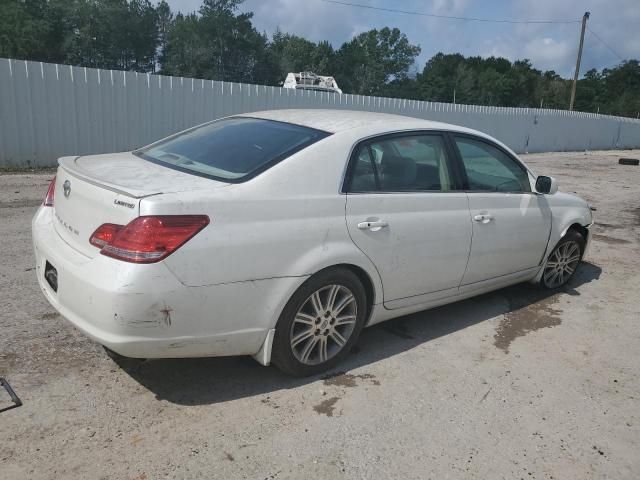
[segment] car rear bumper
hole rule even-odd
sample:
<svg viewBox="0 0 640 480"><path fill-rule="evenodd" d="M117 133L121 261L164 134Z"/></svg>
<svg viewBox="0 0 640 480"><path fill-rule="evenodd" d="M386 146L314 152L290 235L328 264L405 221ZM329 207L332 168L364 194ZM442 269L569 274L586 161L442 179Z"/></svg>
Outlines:
<svg viewBox="0 0 640 480"><path fill-rule="evenodd" d="M259 351L268 332L274 325L282 305L274 299L274 295L283 295L299 283L300 278L285 278L197 287L188 287L182 284L163 263L140 265L123 262L99 255L92 259L68 245L54 230L52 207L40 207L33 220L32 226L37 278L43 294L55 309L76 327L92 339L119 354L135 358L172 358L202 356L251 355ZM44 271L47 261L57 270L57 291L45 280Z"/></svg>

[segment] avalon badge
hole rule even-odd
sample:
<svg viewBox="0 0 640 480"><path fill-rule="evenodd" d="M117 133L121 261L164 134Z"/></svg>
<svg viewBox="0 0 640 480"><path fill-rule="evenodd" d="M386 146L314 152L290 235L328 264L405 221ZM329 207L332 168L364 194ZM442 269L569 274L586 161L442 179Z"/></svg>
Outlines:
<svg viewBox="0 0 640 480"><path fill-rule="evenodd" d="M63 184L63 188L64 196L68 198L71 192L71 184L69 180L65 180L65 181Z"/></svg>

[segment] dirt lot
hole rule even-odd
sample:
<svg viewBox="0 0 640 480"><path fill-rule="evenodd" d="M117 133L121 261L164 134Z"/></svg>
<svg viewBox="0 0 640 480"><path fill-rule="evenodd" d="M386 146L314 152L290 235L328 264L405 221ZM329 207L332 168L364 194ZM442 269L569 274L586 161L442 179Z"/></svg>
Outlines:
<svg viewBox="0 0 640 480"><path fill-rule="evenodd" d="M597 207L597 225L590 255L566 290L549 296L526 284L393 321L366 330L342 371L330 377L294 380L245 358L154 361L135 365L114 363L99 346L83 337L53 311L40 293L34 277L29 222L45 191L50 174L0 175L0 238L3 244L0 271L0 374L8 379L24 402L24 406L0 414L0 477L4 479L99 478L130 479L183 478L265 479L338 478L621 479L640 479L640 275L640 167L617 165L620 155L640 157L640 151L528 155L525 159L537 172L556 176L562 190L577 192Z"/></svg>

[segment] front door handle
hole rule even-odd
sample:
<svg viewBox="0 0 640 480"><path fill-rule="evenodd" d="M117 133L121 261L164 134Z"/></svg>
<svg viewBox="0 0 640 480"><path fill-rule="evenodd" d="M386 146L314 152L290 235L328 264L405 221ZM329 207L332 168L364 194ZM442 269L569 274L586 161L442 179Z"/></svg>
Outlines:
<svg viewBox="0 0 640 480"><path fill-rule="evenodd" d="M484 224L488 223L493 220L494 217L490 214L478 214L473 217L473 220Z"/></svg>
<svg viewBox="0 0 640 480"><path fill-rule="evenodd" d="M366 222L361 222L357 224L357 228L361 230L365 230L378 231L383 228L388 226L388 222L384 221L364 221Z"/></svg>

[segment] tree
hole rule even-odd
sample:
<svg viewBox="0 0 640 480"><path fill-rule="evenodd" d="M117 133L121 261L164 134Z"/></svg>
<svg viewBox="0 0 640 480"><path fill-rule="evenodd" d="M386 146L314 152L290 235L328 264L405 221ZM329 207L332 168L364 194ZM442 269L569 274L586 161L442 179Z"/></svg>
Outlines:
<svg viewBox="0 0 640 480"><path fill-rule="evenodd" d="M263 69L271 68L271 75L263 75L268 78L267 83L280 85L289 72L311 71L320 75L332 75L335 58L335 52L330 43L326 41L315 43L298 36L281 32L278 28L267 46L268 56L261 65Z"/></svg>
<svg viewBox="0 0 640 480"><path fill-rule="evenodd" d="M372 95L379 94L391 80L402 80L407 78L409 69L421 51L419 46L410 44L405 34L396 28L390 29L386 27L379 30L375 29L359 34L350 41L343 44L337 53L336 65L337 69L335 76L339 84L352 93Z"/></svg>
<svg viewBox="0 0 640 480"><path fill-rule="evenodd" d="M70 0L52 0L49 4L49 10L57 32L61 37L63 62L82 66L150 72L155 70L156 52L158 41L156 10L149 0Z"/></svg>
<svg viewBox="0 0 640 480"><path fill-rule="evenodd" d="M207 56L206 48L201 41L199 23L199 19L197 15L193 13L185 16L181 13L178 13L167 35L166 44L163 54L162 73L169 75L175 75L197 77L204 78L204 73Z"/></svg>
<svg viewBox="0 0 640 480"><path fill-rule="evenodd" d="M161 0L156 9L157 17L157 22L158 42L156 60L157 65L161 65L165 63L165 55L167 47L168 37L174 23L174 15L169 6L165 0Z"/></svg>
<svg viewBox="0 0 640 480"><path fill-rule="evenodd" d="M541 105L545 108L562 109L567 108L570 96L571 82L560 77L554 70L546 71L539 79L535 95L536 107Z"/></svg>
<svg viewBox="0 0 640 480"><path fill-rule="evenodd" d="M178 14L167 37L162 70L169 74L230 81L253 82L263 80L259 64L266 59L267 40L265 36L257 32L251 23L252 13L236 13L243 0L204 0L198 15L193 14L185 16Z"/></svg>
<svg viewBox="0 0 640 480"><path fill-rule="evenodd" d="M48 42L48 38L51 27L46 14L47 4L46 0L29 0L25 1L9 0L0 0L0 57L23 59L42 60L47 61L51 56L51 47Z"/></svg>
<svg viewBox="0 0 640 480"><path fill-rule="evenodd" d="M455 100L458 103L472 103L477 98L476 79L475 73L473 69L461 62L456 70L456 74L454 86Z"/></svg>
<svg viewBox="0 0 640 480"><path fill-rule="evenodd" d="M536 106L536 102L535 93L538 79L539 79L541 72L533 69L531 63L528 59L513 61L512 68L506 73L508 95L504 102L505 106L516 107L532 107Z"/></svg>
<svg viewBox="0 0 640 480"><path fill-rule="evenodd" d="M422 73L417 78L418 88L421 98L432 101L445 102L452 102L455 85L455 80L458 70L459 65L465 61L464 57L460 54L456 54L446 55L442 53L438 53L426 63Z"/></svg>
<svg viewBox="0 0 640 480"><path fill-rule="evenodd" d="M251 23L252 13L246 13L236 14L238 7L244 0L205 0L200 10L202 40L205 45L209 62L205 71L206 78L214 78L222 80L247 81L256 81L255 69L266 48L266 40L264 36L258 33Z"/></svg>
<svg viewBox="0 0 640 480"><path fill-rule="evenodd" d="M128 4L128 18L126 24L126 35L124 39L124 45L121 45L123 69L132 70L143 72L155 72L159 36L158 31L158 16L156 8L151 4L149 0L130 0Z"/></svg>
<svg viewBox="0 0 640 480"><path fill-rule="evenodd" d="M494 68L488 66L479 73L477 83L477 96L473 101L483 105L500 105L504 104L508 91L505 75Z"/></svg>
<svg viewBox="0 0 640 480"><path fill-rule="evenodd" d="M618 115L636 117L640 111L640 62L637 60L628 60L623 62L618 66L612 69L603 69L602 74L604 89L603 99L605 103L606 112Z"/></svg>

